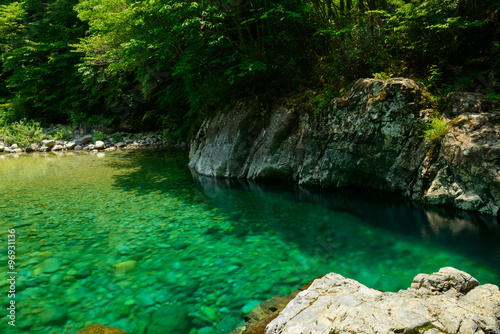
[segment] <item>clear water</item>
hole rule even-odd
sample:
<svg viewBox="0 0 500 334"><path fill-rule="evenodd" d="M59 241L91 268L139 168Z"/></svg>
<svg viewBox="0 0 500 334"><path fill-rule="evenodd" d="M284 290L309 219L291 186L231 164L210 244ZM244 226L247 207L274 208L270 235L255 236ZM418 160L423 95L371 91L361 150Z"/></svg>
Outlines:
<svg viewBox="0 0 500 334"><path fill-rule="evenodd" d="M451 211L426 211L402 200L397 195L363 190L340 191L303 189L293 185L259 184L240 181L215 180L194 175L186 167L186 153L173 151L134 151L123 153L89 155L0 157L0 226L2 230L2 276L0 282L4 303L0 326L1 333L73 333L95 323L121 328L130 333L164 334L169 333L228 333L242 323L243 312L259 302L278 294L287 294L320 275L335 272L357 280L373 288L390 291L408 288L415 274L434 272L444 266L452 266L468 272L483 283L500 284L500 232L496 220L487 217L467 216ZM7 324L7 229L16 228L16 328Z"/></svg>

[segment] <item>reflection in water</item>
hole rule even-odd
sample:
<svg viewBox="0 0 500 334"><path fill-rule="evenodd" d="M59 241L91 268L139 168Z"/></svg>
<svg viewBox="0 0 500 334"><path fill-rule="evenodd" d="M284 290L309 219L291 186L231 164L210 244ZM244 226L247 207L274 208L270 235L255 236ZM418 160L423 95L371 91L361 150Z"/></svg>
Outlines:
<svg viewBox="0 0 500 334"><path fill-rule="evenodd" d="M491 261L492 268L500 268L500 244L496 241L500 240L500 228L495 218L456 210L436 207L423 207L404 199L398 194L362 189L350 188L339 190L310 188L289 184L275 184L257 183L245 180L232 180L216 179L198 175L192 171L193 179L203 187L205 195L211 198L211 202L225 208L229 211L242 210L245 204L233 199L230 194L240 191L247 192L266 200L277 197L289 202L318 204L334 213L344 212L356 217L365 223L371 226L383 229L388 232L400 234L402 238L412 237L418 240L429 241L433 244L447 247L463 254L477 256L480 260ZM330 241L332 233L324 235L318 235L317 246L324 249L338 248L339 243Z"/></svg>
<svg viewBox="0 0 500 334"><path fill-rule="evenodd" d="M457 236L461 234L477 234L479 230L479 226L472 223L469 220L457 218L446 218L435 212L426 211L426 215L431 230L434 235L438 235L441 233L446 233L449 231L453 236ZM422 235L428 235L429 231L424 226L422 229Z"/></svg>

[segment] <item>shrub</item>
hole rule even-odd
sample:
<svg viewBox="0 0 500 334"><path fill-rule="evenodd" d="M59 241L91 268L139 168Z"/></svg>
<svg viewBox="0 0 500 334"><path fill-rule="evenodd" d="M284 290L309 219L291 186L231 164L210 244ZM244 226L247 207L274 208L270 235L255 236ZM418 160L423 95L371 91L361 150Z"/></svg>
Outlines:
<svg viewBox="0 0 500 334"><path fill-rule="evenodd" d="M73 127L65 126L58 126L55 130L55 134L51 137L55 140L69 140L72 133L73 133L74 129Z"/></svg>
<svg viewBox="0 0 500 334"><path fill-rule="evenodd" d="M17 144L21 147L25 147L32 143L36 143L46 138L40 123L32 121L20 120L19 122L15 122L0 128L0 137L7 143L13 144Z"/></svg>
<svg viewBox="0 0 500 334"><path fill-rule="evenodd" d="M102 132L98 131L96 131L93 135L93 140L94 142L99 141L103 141L107 139L108 138L107 135Z"/></svg>
<svg viewBox="0 0 500 334"><path fill-rule="evenodd" d="M123 136L121 134L117 133L114 133L110 136L117 142L122 142L123 140Z"/></svg>

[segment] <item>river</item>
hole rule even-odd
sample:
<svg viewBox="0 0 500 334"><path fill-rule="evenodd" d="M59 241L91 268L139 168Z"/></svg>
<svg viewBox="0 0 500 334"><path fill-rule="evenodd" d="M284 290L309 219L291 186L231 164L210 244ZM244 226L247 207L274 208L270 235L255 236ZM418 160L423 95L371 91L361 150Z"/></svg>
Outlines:
<svg viewBox="0 0 500 334"><path fill-rule="evenodd" d="M436 272L443 266L452 266L470 273L482 283L500 284L500 229L495 219L448 210L423 208L404 200L396 194L355 189L334 190L302 188L292 184L257 183L238 180L216 180L196 175L187 169L187 152L167 150L136 151L90 154L0 156L0 226L2 230L2 278L0 282L4 304L0 325L2 333L75 333L87 326L97 323L120 328L130 333L164 334L171 333L209 334L229 332L242 324L243 314L261 301L279 294L287 294L320 275L335 272L376 289L391 291L408 288L415 274ZM15 229L15 264L8 270L8 231ZM8 324L10 301L15 301L15 327ZM15 282L7 280L14 271ZM8 294L14 282L14 295Z"/></svg>

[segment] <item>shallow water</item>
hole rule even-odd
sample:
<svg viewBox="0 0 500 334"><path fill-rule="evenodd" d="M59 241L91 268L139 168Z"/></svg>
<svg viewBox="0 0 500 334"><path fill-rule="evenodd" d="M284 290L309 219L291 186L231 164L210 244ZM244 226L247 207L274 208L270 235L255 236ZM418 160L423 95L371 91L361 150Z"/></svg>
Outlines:
<svg viewBox="0 0 500 334"><path fill-rule="evenodd" d="M278 294L287 294L320 275L333 272L355 279L373 288L390 291L407 288L418 272L434 272L445 266L452 266L470 273L482 283L500 284L500 232L496 220L452 211L424 210L391 194L363 190L323 191L300 188L294 185L260 184L241 181L214 180L192 174L186 167L186 153L173 151L131 151L94 155L38 156L0 157L0 222L3 244L0 258L4 268L0 282L3 298L4 313L0 324L2 333L73 333L95 323L121 328L130 333L164 334L169 333L228 333L240 324L244 312L259 302ZM16 328L8 325L7 310L9 283L7 279L7 229L16 229Z"/></svg>

